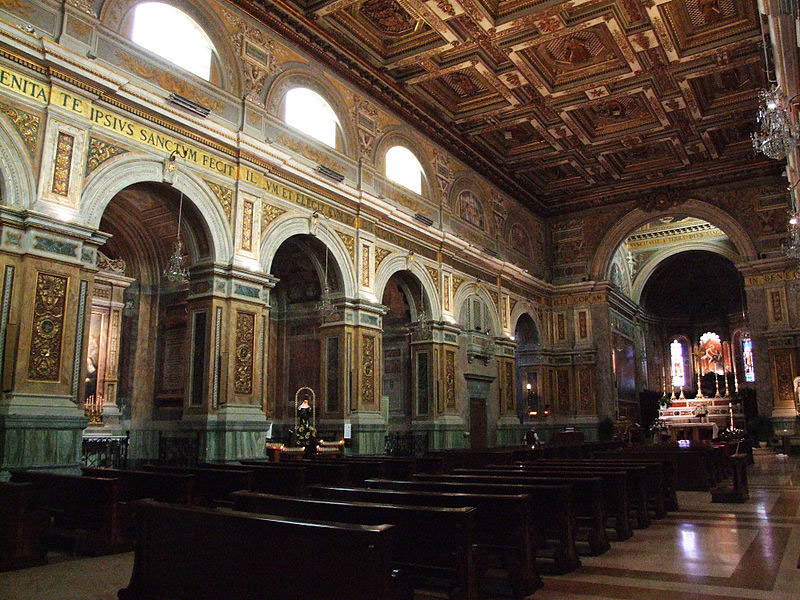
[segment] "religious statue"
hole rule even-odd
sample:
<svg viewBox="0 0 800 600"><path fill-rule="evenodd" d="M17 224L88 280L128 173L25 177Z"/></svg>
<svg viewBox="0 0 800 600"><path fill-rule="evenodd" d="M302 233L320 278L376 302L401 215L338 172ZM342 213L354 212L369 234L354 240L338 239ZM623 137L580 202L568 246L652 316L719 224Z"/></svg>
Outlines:
<svg viewBox="0 0 800 600"><path fill-rule="evenodd" d="M795 408L798 413L800 413L800 376L796 376L793 381L794 395Z"/></svg>
<svg viewBox="0 0 800 600"><path fill-rule="evenodd" d="M314 423L315 416L314 411L314 407L309 402L309 396L312 404L315 400L313 389L307 387L303 387L297 390L295 399L296 411L296 424L294 432L297 445L305 448L305 455L312 457L316 455L316 449L319 444L319 441ZM304 393L302 401L299 405L297 404L302 391Z"/></svg>

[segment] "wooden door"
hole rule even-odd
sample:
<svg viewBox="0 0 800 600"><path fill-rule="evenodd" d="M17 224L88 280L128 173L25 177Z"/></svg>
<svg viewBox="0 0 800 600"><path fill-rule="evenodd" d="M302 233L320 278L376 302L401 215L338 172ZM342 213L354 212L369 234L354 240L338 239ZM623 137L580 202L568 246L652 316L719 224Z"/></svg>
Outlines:
<svg viewBox="0 0 800 600"><path fill-rule="evenodd" d="M486 398L470 398L470 447L473 449L482 449L487 447L487 427L486 402Z"/></svg>

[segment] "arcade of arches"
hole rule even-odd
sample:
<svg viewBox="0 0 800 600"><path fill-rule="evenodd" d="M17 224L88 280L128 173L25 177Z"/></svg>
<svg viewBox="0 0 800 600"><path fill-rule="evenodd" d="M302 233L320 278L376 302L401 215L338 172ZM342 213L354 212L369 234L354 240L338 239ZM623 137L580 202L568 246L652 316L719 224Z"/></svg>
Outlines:
<svg viewBox="0 0 800 600"><path fill-rule="evenodd" d="M792 380L800 374L800 316L797 303L798 269L780 250L787 205L786 181L774 165L745 180L712 176L668 193L644 185L628 197L559 206L532 202L466 151L458 152L382 96L390 88L376 82L374 96L325 66L319 56L227 1L172 2L204 30L213 47L212 77L204 80L131 41L126 29L134 0L0 3L0 380L0 472L19 466L77 466L84 434L130 435L131 460L158 458L161 439L195 439L200 459L223 460L264 456L266 441L291 443L297 389L312 388L315 424L323 440L350 439L349 453L373 453L519 444L532 426L543 436L570 426L594 440L604 418L641 420L640 392L677 396L663 418L687 419L699 403L724 427L730 398L750 389L758 413L770 416L778 429L800 437ZM284 123L285 93L300 86L317 92L336 114L336 144L331 146ZM396 147L408 148L422 166L420 194L386 177L386 153ZM522 119L502 136L509 145L527 131L533 144L571 148L578 140ZM663 123L689 103L675 100L675 107L657 106ZM687 166L703 153L688 148L678 153ZM536 181L568 180L567 166L556 172ZM466 95L478 79L452 79Z"/></svg>

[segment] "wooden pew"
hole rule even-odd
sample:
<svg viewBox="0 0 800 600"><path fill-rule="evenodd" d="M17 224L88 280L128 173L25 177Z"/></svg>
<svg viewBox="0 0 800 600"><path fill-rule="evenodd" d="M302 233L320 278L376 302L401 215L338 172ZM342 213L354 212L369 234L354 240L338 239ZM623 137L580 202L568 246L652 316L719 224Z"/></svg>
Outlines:
<svg viewBox="0 0 800 600"><path fill-rule="evenodd" d="M240 460L240 464L253 471L252 489L259 492L295 496L305 496L305 467L297 461L293 461L286 463L277 463L255 460Z"/></svg>
<svg viewBox="0 0 800 600"><path fill-rule="evenodd" d="M536 569L536 548L530 518L531 498L524 494L511 495L423 492L384 489L320 487L312 487L308 490L311 497L327 499L408 505L447 507L458 507L471 506L477 509L475 525L475 539L479 553L479 577L483 575L486 567L485 560L488 556L496 556L506 569L515 598L520 598L530 594L543 585Z"/></svg>
<svg viewBox="0 0 800 600"><path fill-rule="evenodd" d="M566 465L584 468L608 468L627 469L632 477L631 484L643 488L647 504L655 519L665 518L667 511L667 500L670 496L666 475L668 470L665 466L665 461L655 460L650 461L630 459L624 461L609 459L591 458L593 459L548 459L531 463L532 465L549 464L559 468Z"/></svg>
<svg viewBox="0 0 800 600"><path fill-rule="evenodd" d="M0 482L0 571L25 568L46 563L45 549L41 542L41 535L47 523L33 512L29 506L32 489L32 483L22 483Z"/></svg>
<svg viewBox="0 0 800 600"><path fill-rule="evenodd" d="M476 509L471 507L449 508L408 506L358 502L348 502L290 497L241 491L232 494L234 510L285 516L295 519L312 519L373 525L388 523L395 525L393 555L393 560L407 575L411 584L420 588L446 589L447 597L456 600L479 600L479 586L472 549Z"/></svg>
<svg viewBox="0 0 800 600"><path fill-rule="evenodd" d="M535 498L535 487L569 484L572 488L572 500L573 518L576 524L573 530L576 541L587 541L589 555L599 555L611 548L605 529L605 511L602 487L602 481L600 477L575 473L570 476L549 477L544 475L533 476L525 474L479 473L480 469L471 471L480 474L417 474L413 476L414 481L489 484L494 485L529 486L524 490L512 488L517 493L523 491ZM538 513L548 512L550 506L539 503L534 508ZM549 540L558 540L558 535L552 535Z"/></svg>
<svg viewBox="0 0 800 600"><path fill-rule="evenodd" d="M695 446L688 448L682 448L675 446L645 446L635 449L622 449L595 453L597 457L602 458L615 459L619 457L630 458L667 460L671 463L674 476L674 489L689 491L709 491L715 483L715 459L711 448L704 446Z"/></svg>
<svg viewBox="0 0 800 600"><path fill-rule="evenodd" d="M606 521L605 528L614 531L615 541L622 541L630 538L633 534L629 519L628 488L628 483L624 472L609 470L595 470L590 475L600 477L603 497L603 510ZM524 466L516 465L504 465L490 466L477 470L456 470L453 474L464 474L483 475L496 474L532 477L569 478L571 473L556 469L540 469L528 468L526 462Z"/></svg>
<svg viewBox="0 0 800 600"><path fill-rule="evenodd" d="M11 482L30 482L30 508L44 516L48 523L43 536L45 546L68 543L73 552L97 555L111 553L125 549L126 543L121 527L119 511L119 480L37 471L11 470Z"/></svg>
<svg viewBox="0 0 800 600"><path fill-rule="evenodd" d="M213 506L229 504L228 496L234 491L241 490L249 490L253 488L253 470L245 467L232 466L228 467L182 467L147 464L142 467L147 471L189 475L193 475L195 479L193 504L200 506Z"/></svg>
<svg viewBox="0 0 800 600"><path fill-rule="evenodd" d="M573 499L572 485L565 482L549 485L540 484L532 485L521 485L434 481L415 480L411 481L368 480L367 486L374 489L391 490L410 492L433 492L443 494L473 494L494 496L499 495L524 495L529 499L530 505L531 537L534 549L533 554L542 571L553 574L560 574L572 571L580 565L576 544L576 527L572 503Z"/></svg>
<svg viewBox="0 0 800 600"><path fill-rule="evenodd" d="M137 537L132 575L129 585L118 592L119 600L258 600L296 600L300 598L312 598L316 600L410 600L409 588L401 583L401 574L392 570L391 559L394 528L390 525L361 525L316 521L307 521L221 509L177 506L145 500L136 503Z"/></svg>

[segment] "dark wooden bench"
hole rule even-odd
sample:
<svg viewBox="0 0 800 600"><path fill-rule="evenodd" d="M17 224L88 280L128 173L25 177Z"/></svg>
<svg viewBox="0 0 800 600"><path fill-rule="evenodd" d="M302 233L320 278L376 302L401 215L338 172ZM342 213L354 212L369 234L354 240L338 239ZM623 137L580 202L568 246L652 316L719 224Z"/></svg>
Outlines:
<svg viewBox="0 0 800 600"><path fill-rule="evenodd" d="M543 498L536 498L536 486L555 486L567 484L572 488L571 498L572 518L574 524L572 529L576 542L586 542L587 549L582 545L576 545L576 549L587 555L599 555L611 548L605 528L606 523L601 477L580 475L552 477L541 475L491 473L483 472L479 469L461 471L473 471L473 474L414 474L414 481L485 484L494 485L528 486L524 491L512 486L511 491L529 493L536 501L533 509L537 515L542 514L545 518L539 524L547 527L549 545L556 548L560 546L562 532L547 524L549 520L549 514L556 514L559 499L550 497L550 489Z"/></svg>
<svg viewBox="0 0 800 600"><path fill-rule="evenodd" d="M181 467L149 464L143 465L143 470L156 472L189 475L193 475L195 479L193 499L193 504L200 506L214 506L230 504L229 495L233 492L239 490L251 490L253 486L254 471L245 467L215 467Z"/></svg>
<svg viewBox="0 0 800 600"><path fill-rule="evenodd" d="M495 483L431 481L416 480L410 481L370 480L366 482L370 488L414 492L433 492L445 494L512 495L524 495L529 499L530 505L531 534L535 558L540 571L552 574L560 574L572 571L580 565L576 544L576 523L572 504L573 498L572 485L566 482L560 482L552 485L538 484L516 485Z"/></svg>
<svg viewBox="0 0 800 600"><path fill-rule="evenodd" d="M287 463L276 463L254 460L241 460L240 464L253 471L252 489L259 492L295 496L305 496L305 467L297 461L291 461Z"/></svg>
<svg viewBox="0 0 800 600"><path fill-rule="evenodd" d="M480 577L484 575L487 565L486 559L491 556L498 558L508 574L508 581L516 598L521 598L531 594L543 585L536 569L536 549L530 518L530 497L524 494L510 495L408 491L384 489L321 487L311 487L308 491L312 497L337 500L440 507L461 507L470 506L477 509L475 525L475 542L478 546L479 558L478 572Z"/></svg>
<svg viewBox="0 0 800 600"><path fill-rule="evenodd" d="M463 600L479 600L479 587L472 548L476 509L471 507L450 508L446 507L412 506L300 498L240 491L232 494L234 510L285 516L295 519L312 519L372 525L387 523L395 524L393 555L394 562L406 573L411 584L421 589L445 590L448 598Z"/></svg>
<svg viewBox="0 0 800 600"><path fill-rule="evenodd" d="M410 600L409 587L401 583L401 574L392 568L393 527L389 525L362 525L316 521L295 520L284 517L239 512L228 509L213 509L162 504L151 500L141 500L136 505L137 537L133 570L129 585L118 592L119 600L295 600L307 598L318 600Z"/></svg>
<svg viewBox="0 0 800 600"><path fill-rule="evenodd" d="M698 446L686 448L667 446L646 446L638 449L622 449L614 451L599 452L595 455L600 458L615 459L621 457L627 458L668 460L672 465L675 490L696 491L708 491L714 486L716 481L715 464L719 459L719 455L714 456L712 447ZM724 454L724 450L720 451Z"/></svg>
<svg viewBox="0 0 800 600"><path fill-rule="evenodd" d="M617 471L598 471L591 472L592 477L600 477L603 497L603 510L606 530L613 530L615 541L621 541L628 539L632 536L632 530L629 519L628 486L625 473ZM540 470L517 465L497 465L474 470L456 470L453 474L467 474L480 475L499 474L508 476L543 477L569 479L571 473L560 470L544 468Z"/></svg>
<svg viewBox="0 0 800 600"><path fill-rule="evenodd" d="M71 552L97 555L117 552L126 548L126 541L122 531L119 512L120 482L116 479L97 478L40 471L11 470L11 482L26 482L31 484L29 499L31 509L37 512L48 523L43 534L43 540L46 547L66 546Z"/></svg>
<svg viewBox="0 0 800 600"><path fill-rule="evenodd" d="M25 568L46 563L45 549L41 542L41 536L46 526L45 520L37 515L30 507L31 483L0 482L0 571Z"/></svg>

